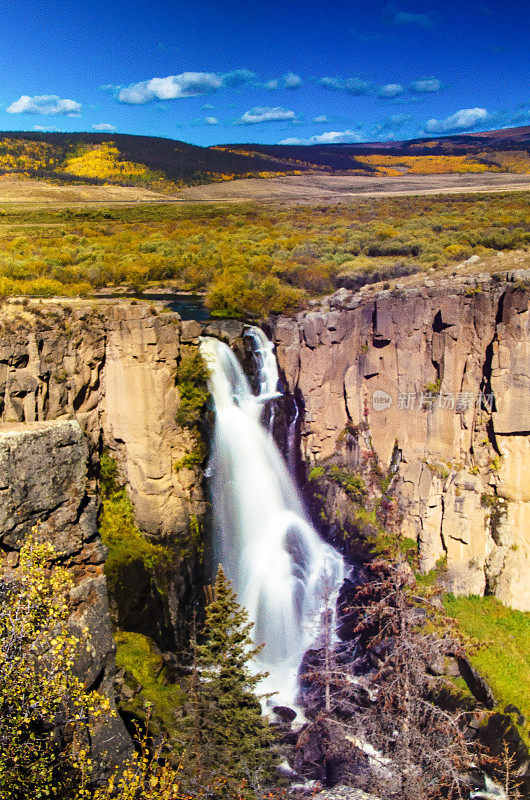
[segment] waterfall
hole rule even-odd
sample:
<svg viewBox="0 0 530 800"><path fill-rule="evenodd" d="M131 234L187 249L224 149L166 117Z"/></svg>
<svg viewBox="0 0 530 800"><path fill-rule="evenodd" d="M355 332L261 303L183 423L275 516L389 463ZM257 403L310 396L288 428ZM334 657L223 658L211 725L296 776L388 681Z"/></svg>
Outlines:
<svg viewBox="0 0 530 800"><path fill-rule="evenodd" d="M297 461L297 452L296 448L297 438L297 427L299 415L298 405L295 399L293 397L293 416L288 426L287 445L287 461L289 470L292 476L296 477Z"/></svg>
<svg viewBox="0 0 530 800"><path fill-rule="evenodd" d="M274 345L260 328L253 326L246 330L245 336L252 340L253 344L253 351L258 369L260 384L259 398L262 402L279 396L278 386L279 380L278 368L274 351Z"/></svg>
<svg viewBox="0 0 530 800"><path fill-rule="evenodd" d="M272 345L259 329L249 329L260 363L260 394L253 395L239 362L229 347L215 338L202 339L201 350L210 370L209 383L215 406L215 426L208 469L213 507L215 559L220 562L254 625L254 642L265 645L252 667L257 671L270 673L259 687L261 692L275 692L270 705L294 705L298 692L298 673L304 654L317 638L320 617L327 607L334 608L344 576L343 559L332 547L322 541L309 521L297 488L271 435L261 422L263 405L277 394L278 373Z"/></svg>

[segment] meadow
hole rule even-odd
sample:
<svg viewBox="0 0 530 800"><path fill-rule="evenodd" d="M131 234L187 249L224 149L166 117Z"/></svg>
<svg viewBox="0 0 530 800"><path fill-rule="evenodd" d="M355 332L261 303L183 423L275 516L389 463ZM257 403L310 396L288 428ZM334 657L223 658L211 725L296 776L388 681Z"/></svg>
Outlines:
<svg viewBox="0 0 530 800"><path fill-rule="evenodd" d="M530 243L530 231L527 193L507 193L388 198L363 198L345 205L280 207L246 203L144 205L126 208L34 209L26 207L0 209L0 296L20 295L37 296L85 296L103 287L126 286L134 290L162 284L184 291L203 292L212 315L259 318L271 313L290 312L304 305L309 298L321 296L361 276L363 281L448 267L471 256L524 248Z"/></svg>

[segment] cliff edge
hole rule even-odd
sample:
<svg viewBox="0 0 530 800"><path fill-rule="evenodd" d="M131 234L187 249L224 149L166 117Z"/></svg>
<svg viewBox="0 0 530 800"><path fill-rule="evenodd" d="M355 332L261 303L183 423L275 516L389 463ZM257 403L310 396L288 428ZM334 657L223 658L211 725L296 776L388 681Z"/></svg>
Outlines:
<svg viewBox="0 0 530 800"><path fill-rule="evenodd" d="M530 610L530 495L526 476L530 466L530 351L529 270L503 276L480 275L472 280L425 281L416 287L353 294L343 288L317 307L294 318L276 318L273 329L279 362L291 394L299 397L304 409L301 433L303 454L311 464L333 456L346 426L371 445L382 465L397 472L397 494L403 515L402 535L418 540L421 568L429 572L442 557L447 561L446 587L455 594L495 594L502 602L521 610Z"/></svg>

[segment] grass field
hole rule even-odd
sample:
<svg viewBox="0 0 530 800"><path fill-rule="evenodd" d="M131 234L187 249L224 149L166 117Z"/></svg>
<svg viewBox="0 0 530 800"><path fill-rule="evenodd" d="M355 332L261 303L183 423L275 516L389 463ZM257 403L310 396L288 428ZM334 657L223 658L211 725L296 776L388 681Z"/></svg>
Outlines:
<svg viewBox="0 0 530 800"><path fill-rule="evenodd" d="M125 285L135 290L162 283L183 291L205 292L207 306L214 315L252 318L292 311L305 305L309 298L322 296L360 275L366 283L406 274L445 270L475 254L486 259L500 251L524 250L530 242L528 194L521 192L509 193L362 198L342 204L268 206L260 203L140 204L123 207L26 207L0 206L0 296L23 295L47 297L86 295L99 288Z"/></svg>

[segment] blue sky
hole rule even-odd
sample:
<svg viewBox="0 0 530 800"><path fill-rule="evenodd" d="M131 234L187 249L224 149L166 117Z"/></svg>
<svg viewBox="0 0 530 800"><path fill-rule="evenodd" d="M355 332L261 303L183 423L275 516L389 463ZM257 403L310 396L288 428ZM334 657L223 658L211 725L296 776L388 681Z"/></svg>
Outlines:
<svg viewBox="0 0 530 800"><path fill-rule="evenodd" d="M260 3L162 0L156 4L94 0L91 4L72 1L13 2L3 7L0 49L0 129L9 130L113 131L170 137L202 145L232 142L304 142L389 140L530 124L529 60L530 6L520 0L472 2L449 0L427 4L410 0L385 3L300 0Z"/></svg>

